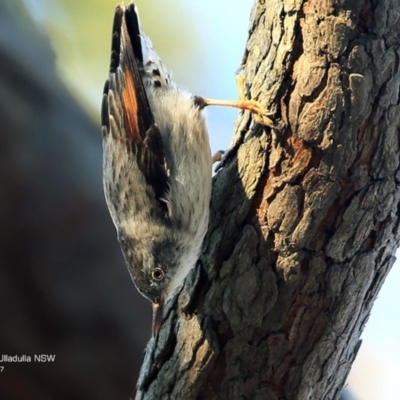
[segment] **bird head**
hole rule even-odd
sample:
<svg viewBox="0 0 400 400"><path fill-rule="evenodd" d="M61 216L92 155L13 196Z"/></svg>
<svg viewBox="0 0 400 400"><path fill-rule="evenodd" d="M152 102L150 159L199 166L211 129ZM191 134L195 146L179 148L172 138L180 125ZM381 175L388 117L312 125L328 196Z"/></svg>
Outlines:
<svg viewBox="0 0 400 400"><path fill-rule="evenodd" d="M196 261L198 253L198 249L193 249L189 237L185 241L185 236L191 235L177 235L178 230L169 229L160 225L154 227L153 232L151 228L139 235L138 225L136 222L135 227L135 235L126 231L119 232L119 239L126 262L133 281L139 292L151 301L153 306L153 334L157 333L161 325L163 309L165 303L182 284L188 272L188 269L192 268Z"/></svg>

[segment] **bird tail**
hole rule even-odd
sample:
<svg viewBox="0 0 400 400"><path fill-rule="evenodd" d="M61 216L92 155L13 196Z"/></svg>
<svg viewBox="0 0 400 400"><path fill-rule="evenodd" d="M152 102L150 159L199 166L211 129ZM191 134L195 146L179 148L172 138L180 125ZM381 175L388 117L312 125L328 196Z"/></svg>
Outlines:
<svg viewBox="0 0 400 400"><path fill-rule="evenodd" d="M132 1L126 9L125 14L126 23L128 32L132 46L133 52L136 58L143 64L143 54L141 36L142 34L140 28L139 16L138 13L137 8L133 1Z"/></svg>

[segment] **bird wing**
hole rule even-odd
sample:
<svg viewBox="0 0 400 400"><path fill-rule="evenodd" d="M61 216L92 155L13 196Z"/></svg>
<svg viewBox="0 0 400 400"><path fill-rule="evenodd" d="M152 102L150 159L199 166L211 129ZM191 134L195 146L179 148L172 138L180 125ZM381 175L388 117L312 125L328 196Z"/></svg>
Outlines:
<svg viewBox="0 0 400 400"><path fill-rule="evenodd" d="M124 184L137 184L137 189L144 191L149 195L149 187L154 193L153 200L163 212L167 213L167 207L164 199L168 189L168 175L161 135L153 117L139 69L143 57L138 19L133 2L127 7L117 6L114 18L113 27L110 72L109 78L106 82L103 96L101 116L102 120L103 144L105 151L104 162L108 164L108 170L113 169L105 179L106 198L108 191L116 191L121 190L118 184L118 179L125 179ZM135 182L125 182L137 172L122 171L133 165L142 175L139 180L134 175ZM119 154L121 145L127 150L129 157L125 158ZM113 201L118 202L118 193L109 193L109 197L113 197ZM139 187L142 176L147 184L146 188ZM116 163L131 164L120 167L116 172ZM112 160L106 160L107 157L116 159ZM113 144L109 144L112 139Z"/></svg>

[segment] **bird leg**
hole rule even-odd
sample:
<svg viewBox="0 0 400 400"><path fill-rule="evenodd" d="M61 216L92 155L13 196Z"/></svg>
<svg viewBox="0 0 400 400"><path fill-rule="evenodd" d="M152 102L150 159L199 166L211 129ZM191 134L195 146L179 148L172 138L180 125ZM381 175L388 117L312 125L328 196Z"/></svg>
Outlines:
<svg viewBox="0 0 400 400"><path fill-rule="evenodd" d="M247 110L254 114L255 120L259 123L270 127L276 129L281 129L282 127L276 123L269 117L272 114L267 113L265 109L261 104L261 103L253 99L247 100L245 94L245 76L242 74L236 76L236 83L238 88L239 96L239 100L222 100L205 98L198 96L195 97L195 101L201 109L207 106L224 106L238 108L242 110Z"/></svg>

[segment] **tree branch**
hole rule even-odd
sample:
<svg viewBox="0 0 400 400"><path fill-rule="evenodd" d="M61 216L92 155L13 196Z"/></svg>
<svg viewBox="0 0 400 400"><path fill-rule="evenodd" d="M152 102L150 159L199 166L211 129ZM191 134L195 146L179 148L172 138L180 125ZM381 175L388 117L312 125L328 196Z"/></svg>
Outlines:
<svg viewBox="0 0 400 400"><path fill-rule="evenodd" d="M338 397L360 345L359 338L380 288L394 261L394 252L398 245L399 219L398 158L399 94L399 31L398 13L388 11L399 9L399 1L383 1L378 4L364 1L319 2L287 1L266 2L258 0L253 11L243 64L251 96L282 116L287 128L281 134L253 124L246 112L239 121L225 163L214 179L210 224L199 266L179 295L168 307L159 337L150 341L139 381L137 398L210 399L334 399Z"/></svg>

